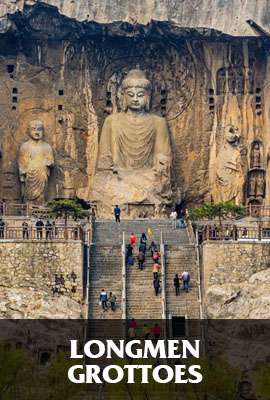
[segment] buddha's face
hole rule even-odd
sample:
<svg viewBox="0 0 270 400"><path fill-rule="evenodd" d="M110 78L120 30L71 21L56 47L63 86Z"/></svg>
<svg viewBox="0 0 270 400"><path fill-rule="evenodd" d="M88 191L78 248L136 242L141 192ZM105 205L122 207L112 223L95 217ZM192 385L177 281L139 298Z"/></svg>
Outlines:
<svg viewBox="0 0 270 400"><path fill-rule="evenodd" d="M228 143L236 145L239 143L240 135L238 128L232 126L228 126L225 132L225 136Z"/></svg>
<svg viewBox="0 0 270 400"><path fill-rule="evenodd" d="M41 140L43 136L44 130L44 126L42 122L40 121L31 121L30 125L29 126L29 133L31 138L35 140Z"/></svg>
<svg viewBox="0 0 270 400"><path fill-rule="evenodd" d="M133 111L141 111L146 109L147 102L148 100L148 96L149 96L147 92L144 88L134 87L130 87L132 88L127 88L124 93L127 108L132 110Z"/></svg>

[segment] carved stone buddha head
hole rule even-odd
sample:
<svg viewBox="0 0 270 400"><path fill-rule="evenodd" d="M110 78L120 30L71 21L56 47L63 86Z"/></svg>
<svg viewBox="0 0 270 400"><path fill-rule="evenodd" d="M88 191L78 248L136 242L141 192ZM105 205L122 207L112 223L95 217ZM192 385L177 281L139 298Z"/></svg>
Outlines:
<svg viewBox="0 0 270 400"><path fill-rule="evenodd" d="M241 135L238 128L232 125L229 125L225 127L225 138L228 143L232 145L236 146L239 144Z"/></svg>
<svg viewBox="0 0 270 400"><path fill-rule="evenodd" d="M43 138L44 132L44 125L42 121L38 120L32 120L29 125L29 134L32 139L36 141L40 140Z"/></svg>
<svg viewBox="0 0 270 400"><path fill-rule="evenodd" d="M130 110L134 112L149 111L150 107L151 83L146 77L145 73L138 69L134 69L129 72L125 78L122 83L123 107L124 111Z"/></svg>

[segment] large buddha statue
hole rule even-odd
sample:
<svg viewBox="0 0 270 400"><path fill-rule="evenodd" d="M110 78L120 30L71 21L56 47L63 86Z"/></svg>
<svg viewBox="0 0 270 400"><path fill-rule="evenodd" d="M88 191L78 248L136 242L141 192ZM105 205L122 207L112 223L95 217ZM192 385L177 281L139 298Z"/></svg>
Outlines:
<svg viewBox="0 0 270 400"><path fill-rule="evenodd" d="M50 173L50 169L54 163L54 158L52 149L50 145L42 140L44 133L44 127L43 122L36 120L30 122L29 129L29 133L30 139L21 145L19 152L19 157L18 161L19 167L19 175L21 186L22 197L24 202L33 202L41 205L45 200L45 196Z"/></svg>
<svg viewBox="0 0 270 400"><path fill-rule="evenodd" d="M99 147L97 171L94 182L94 200L102 203L110 209L113 204L125 205L130 204L152 204L156 206L170 203L171 191L170 174L172 157L169 134L165 119L150 112L151 83L146 77L143 71L135 69L130 71L122 83L122 112L115 113L107 117L102 128Z"/></svg>

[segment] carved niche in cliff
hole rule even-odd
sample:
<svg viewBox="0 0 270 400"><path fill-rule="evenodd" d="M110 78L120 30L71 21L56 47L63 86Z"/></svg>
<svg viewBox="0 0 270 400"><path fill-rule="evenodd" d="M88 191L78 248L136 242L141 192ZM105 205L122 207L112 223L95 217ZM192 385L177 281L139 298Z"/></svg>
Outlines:
<svg viewBox="0 0 270 400"><path fill-rule="evenodd" d="M265 197L266 181L266 173L264 168L263 151L263 146L261 140L256 139L251 143L250 154L250 168L248 172L247 187L247 199L248 203L258 204L262 204Z"/></svg>
<svg viewBox="0 0 270 400"><path fill-rule="evenodd" d="M103 126L99 146L97 173L95 177L93 194L96 201L111 209L114 204L118 204L122 207L133 203L133 208L136 203L141 207L142 204L148 205L168 204L171 200L171 171L172 159L170 139L167 124L164 118L150 112L151 84L142 70L135 69L130 71L121 83L121 112L117 112L107 117Z"/></svg>
<svg viewBox="0 0 270 400"><path fill-rule="evenodd" d="M18 163L19 167L19 175L21 186L22 198L24 202L44 203L46 198L48 182L50 171L54 163L54 158L51 146L43 140L44 130L44 125L42 121L34 120L29 123L29 133L30 139L21 145L19 151Z"/></svg>
<svg viewBox="0 0 270 400"><path fill-rule="evenodd" d="M175 169L174 160L182 150L175 147L175 128L182 115L188 108L193 99L196 86L196 72L193 59L186 47L182 45L177 51L174 47L160 45L158 49L152 42L147 48L143 46L129 49L129 55L110 54L111 62L107 64L101 87L96 86L94 99L102 99L103 115L98 111L99 122L102 127L100 137L97 174L94 179L90 197L98 203L99 214L111 213L111 204L121 204L122 208L130 211L130 215L139 217L142 209L147 211L148 216L157 217L157 212L163 204L170 204L172 200L172 190L175 184L173 173ZM170 127L170 134L164 134L168 139L168 144L164 142L163 149L157 150L160 140L156 141L155 149L150 151L151 165L151 180L145 176L146 171L144 167L131 175L129 181L124 176L122 167L116 168L111 178L107 175L108 184L105 191L105 180L102 185L98 182L107 163L102 155L105 133L108 129L115 129L117 123L121 129L117 131L132 129L135 136L141 131L141 138L149 136L144 135L144 130L149 132L153 131L155 137L158 126L160 126L161 138L167 129L167 122ZM138 122L126 122L131 110L126 108L127 102L127 90L122 85L133 69L140 69L146 72L147 78L151 87L151 97L148 90L149 103L148 110L143 110L145 122L140 126L141 116L137 118ZM133 146L132 152L136 153L137 146L142 144L141 139L134 144L134 140L128 140L129 146ZM132 163L133 154L129 158L126 150L124 157L128 159L128 163ZM148 143L139 150L147 151ZM131 169L125 165L126 170L136 169L134 165ZM171 154L168 161L168 146ZM104 115L109 114L104 123ZM126 133L124 137L130 137ZM114 52L111 48L109 52Z"/></svg>

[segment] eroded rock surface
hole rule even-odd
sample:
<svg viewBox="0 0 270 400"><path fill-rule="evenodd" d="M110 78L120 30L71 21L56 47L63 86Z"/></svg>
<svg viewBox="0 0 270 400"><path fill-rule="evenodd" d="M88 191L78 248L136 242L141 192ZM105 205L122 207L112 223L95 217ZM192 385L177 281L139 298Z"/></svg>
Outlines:
<svg viewBox="0 0 270 400"><path fill-rule="evenodd" d="M255 33L246 22L246 20L252 19L266 29L270 29L268 6L267 0L254 1L246 0L243 1L239 0L198 0L192 1L188 0L160 1L146 0L148 1L136 0L108 0L104 1L100 0L91 1L83 0L44 0L43 2L49 5L57 7L62 14L80 21L92 20L103 23L110 23L116 21L127 21L131 23L138 23L145 24L149 22L153 19L166 21L170 20L185 28L209 28L218 30L236 36L250 36ZM8 13L13 13L18 10L22 10L26 6L31 6L40 2L37 0L3 0L0 6L0 15L4 16Z"/></svg>
<svg viewBox="0 0 270 400"><path fill-rule="evenodd" d="M204 285L205 291L204 300L206 313L208 318L229 319L270 319L270 263L269 244L265 243L222 243L218 244L214 242L204 245Z"/></svg>

